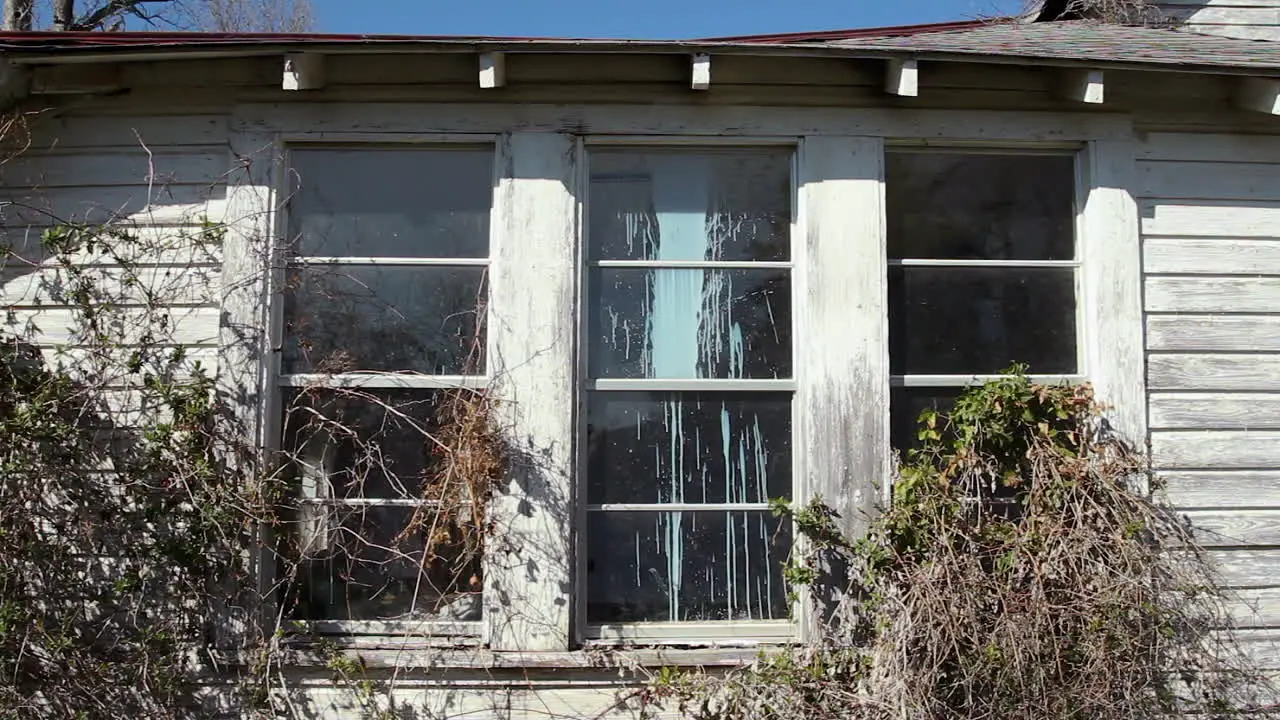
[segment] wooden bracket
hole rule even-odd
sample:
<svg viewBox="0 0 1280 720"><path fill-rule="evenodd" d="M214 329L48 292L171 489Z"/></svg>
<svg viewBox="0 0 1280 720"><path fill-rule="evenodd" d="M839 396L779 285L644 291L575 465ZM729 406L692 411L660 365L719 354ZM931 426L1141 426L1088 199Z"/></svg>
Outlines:
<svg viewBox="0 0 1280 720"><path fill-rule="evenodd" d="M1104 72L1100 70L1080 69L1067 71L1062 86L1062 97L1070 101L1089 104L1103 104L1105 96Z"/></svg>
<svg viewBox="0 0 1280 720"><path fill-rule="evenodd" d="M711 55L704 53L699 53L692 56L692 74L691 87L695 90L708 90L711 83Z"/></svg>
<svg viewBox="0 0 1280 720"><path fill-rule="evenodd" d="M918 62L913 59L890 59L887 66L885 91L889 94L905 97L918 97L919 82L918 77Z"/></svg>
<svg viewBox="0 0 1280 720"><path fill-rule="evenodd" d="M1240 80L1235 96L1235 104L1244 109L1274 115L1280 115L1280 79L1247 77Z"/></svg>
<svg viewBox="0 0 1280 720"><path fill-rule="evenodd" d="M324 55L309 53L289 53L285 55L282 89L290 91L320 89L324 87Z"/></svg>
<svg viewBox="0 0 1280 720"><path fill-rule="evenodd" d="M484 53L479 56L479 87L487 89L497 88L506 85L505 72L505 53Z"/></svg>

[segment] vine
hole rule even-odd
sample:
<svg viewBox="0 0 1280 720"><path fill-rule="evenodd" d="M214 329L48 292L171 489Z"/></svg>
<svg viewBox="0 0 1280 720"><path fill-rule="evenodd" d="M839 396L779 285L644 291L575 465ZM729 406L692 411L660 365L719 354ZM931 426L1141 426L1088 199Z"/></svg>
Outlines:
<svg viewBox="0 0 1280 720"><path fill-rule="evenodd" d="M822 643L764 654L748 668L721 676L665 670L652 681L646 698L656 707L676 707L701 720L815 719L892 720L907 718L1107 718L1232 717L1248 711L1268 716L1272 687L1233 640L1227 599L1186 521L1144 488L1143 460L1111 432L1089 385L1051 386L1032 382L1016 366L1007 376L962 393L949 414L929 410L920 415L919 448L909 451L897 474L892 501L864 537L853 541L839 534L835 511L816 500L808 505L774 504L809 540L809 553L793 561L787 577L794 583L835 583L848 589L835 608L823 607ZM847 568L835 575L824 568Z"/></svg>
<svg viewBox="0 0 1280 720"><path fill-rule="evenodd" d="M337 573L378 572L384 564L399 563L421 578L407 601L427 617L448 600L479 596L478 559L491 526L483 511L506 465L492 400L485 390L436 390L427 403L348 388L327 392L322 381L298 391L285 413L301 441L284 446L274 462L244 462L256 453L214 371L182 341L181 317L199 304L208 280L191 265L168 271L155 260L178 247L218 256L227 228L211 222L161 235L125 223L67 223L45 230L34 258L15 247L2 249L6 295L21 294L0 328L0 550L0 718L207 717L220 678L239 676L240 700L261 717L307 717L312 713L286 676L286 656L299 647L310 647L368 718L394 718L386 681L372 679L360 657L316 635L298 617L305 600L299 591L318 562ZM343 455L342 479L353 494L375 481L412 489L410 519L388 537L368 540L343 528L361 512L307 502L300 492L298 470L317 446ZM350 403L363 401L399 434L363 434ZM426 467L404 469L390 457L408 444L431 458ZM261 568L275 568L264 584Z"/></svg>

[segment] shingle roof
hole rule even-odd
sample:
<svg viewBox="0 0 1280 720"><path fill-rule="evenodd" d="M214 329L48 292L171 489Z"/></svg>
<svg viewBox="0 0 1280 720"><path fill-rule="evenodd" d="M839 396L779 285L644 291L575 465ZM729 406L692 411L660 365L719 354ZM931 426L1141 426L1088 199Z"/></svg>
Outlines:
<svg viewBox="0 0 1280 720"><path fill-rule="evenodd" d="M910 52L1053 60L1089 63L1128 63L1197 67L1219 67L1280 69L1280 42L1226 38L1160 27L1141 27L1104 24L1086 21L1057 21L1038 23L997 22L964 29L924 32L900 36L863 37L828 41L825 45L856 50L894 50Z"/></svg>

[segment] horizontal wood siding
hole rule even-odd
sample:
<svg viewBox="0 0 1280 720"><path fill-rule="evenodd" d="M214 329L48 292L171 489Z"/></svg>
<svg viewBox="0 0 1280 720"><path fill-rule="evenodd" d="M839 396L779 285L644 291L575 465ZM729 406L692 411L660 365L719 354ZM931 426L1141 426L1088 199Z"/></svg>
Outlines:
<svg viewBox="0 0 1280 720"><path fill-rule="evenodd" d="M1280 137L1156 132L1146 135L1138 153L1138 192L1143 235L1144 302L1148 376L1150 445L1158 482L1173 503L1184 510L1234 592L1233 612L1271 668L1279 656L1270 649L1280 630ZM1199 18L1226 18L1226 4L1218 3ZM1278 0L1267 11L1280 12Z"/></svg>
<svg viewBox="0 0 1280 720"><path fill-rule="evenodd" d="M1274 0L1160 0L1156 5L1163 20L1180 22L1186 30L1246 39L1280 40L1280 4Z"/></svg>
<svg viewBox="0 0 1280 720"><path fill-rule="evenodd" d="M4 322L7 331L28 333L32 343L49 350L73 348L83 341L75 332L76 320L66 297L69 275L52 261L41 238L49 228L66 223L105 222L126 233L105 248L80 249L69 256L111 301L126 344L138 343L143 332L164 318L171 328L162 341L199 350L204 369L214 370L218 336L221 251L219 234L203 232L204 223L222 221L230 159L227 148L228 124L226 114L157 114L122 115L73 113L32 120L30 141L24 151L0 165L0 231L11 254L0 263L0 302L7 312Z"/></svg>

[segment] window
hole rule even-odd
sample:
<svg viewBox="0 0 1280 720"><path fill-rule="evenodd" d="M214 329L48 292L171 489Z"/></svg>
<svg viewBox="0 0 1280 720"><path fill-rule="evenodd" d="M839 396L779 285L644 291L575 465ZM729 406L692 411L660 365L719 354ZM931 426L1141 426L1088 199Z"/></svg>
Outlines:
<svg viewBox="0 0 1280 720"><path fill-rule="evenodd" d="M965 384L999 372L1015 362L1027 364L1032 375L1075 378L1082 372L1077 334L1075 156L1070 154L1002 154L923 150L888 152L886 158L886 192L889 292L892 445L901 450L915 445L916 417L926 407L946 408Z"/></svg>
<svg viewBox="0 0 1280 720"><path fill-rule="evenodd" d="M948 404L961 387L1022 361L1041 379L1103 379L1098 391L1108 398L1142 392L1137 257L1136 209L1124 184L1123 142L1092 141L1080 152L886 146L880 137L820 133L794 141L628 139L523 129L486 136L483 145L456 135L423 135L393 144L363 135L360 144L308 139L287 143L282 188L284 259L276 273L272 420L301 508L288 550L303 560L287 596L291 615L321 632L441 639L440 645L484 645L496 651L557 652L585 644L687 644L804 640L817 617L793 612L781 572L793 543L791 523L772 517L770 499L822 497L839 508L846 531L857 533L874 513L890 474L890 449L911 447L921 408ZM465 492L445 492L432 444L452 397L492 392L511 464L501 490L482 508ZM258 321L249 300L231 306L247 326ZM251 259L251 231L229 235ZM235 196L249 198L267 182L258 179ZM1130 359L1110 371L1105 359L1117 353ZM423 517L448 520L431 535ZM496 530L481 547L480 524ZM1077 170L1090 184L1077 193Z"/></svg>
<svg viewBox="0 0 1280 720"><path fill-rule="evenodd" d="M289 151L290 183L283 287L281 355L277 376L282 396L282 442L301 503L296 551L302 560L290 600L295 617L358 631L378 621L480 620L481 568L474 514L465 496L439 482L433 442L441 406L457 388L483 388L487 382L486 311L494 159L491 147L449 146L356 147L300 145Z"/></svg>
<svg viewBox="0 0 1280 720"><path fill-rule="evenodd" d="M620 623L786 619L789 609L780 570L790 548L790 527L769 513L769 498L791 496L793 368L791 290L791 148L756 147L709 149L602 148L591 152L587 217L586 446L585 604L588 626Z"/></svg>

